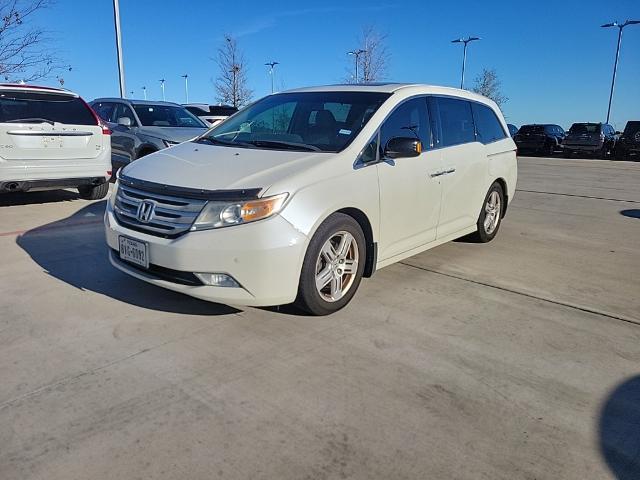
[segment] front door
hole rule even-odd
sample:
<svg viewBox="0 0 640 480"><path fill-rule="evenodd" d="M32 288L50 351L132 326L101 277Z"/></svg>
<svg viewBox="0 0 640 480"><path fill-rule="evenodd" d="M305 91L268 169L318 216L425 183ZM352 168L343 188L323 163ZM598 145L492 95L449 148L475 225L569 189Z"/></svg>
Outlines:
<svg viewBox="0 0 640 480"><path fill-rule="evenodd" d="M380 260L388 259L435 240L440 210L441 184L439 173L441 169L439 150L432 149L431 133L427 106L425 97L417 97L406 101L398 106L384 122L379 132L378 153L381 161L377 164L380 194L380 236L378 256ZM419 156L408 158L384 159L384 150L389 140L395 137L416 137L422 142L423 150Z"/></svg>

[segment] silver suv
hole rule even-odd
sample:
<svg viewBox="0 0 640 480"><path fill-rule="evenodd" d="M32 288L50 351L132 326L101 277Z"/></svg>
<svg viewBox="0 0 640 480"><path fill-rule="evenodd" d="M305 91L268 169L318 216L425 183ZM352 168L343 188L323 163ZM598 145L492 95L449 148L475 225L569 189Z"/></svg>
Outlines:
<svg viewBox="0 0 640 480"><path fill-rule="evenodd" d="M182 106L175 103L138 100L130 100L119 98L100 98L89 103L97 113L109 126L112 131L111 141L113 169L114 175L118 169L139 158L167 147L191 139L204 133L207 128L206 124Z"/></svg>

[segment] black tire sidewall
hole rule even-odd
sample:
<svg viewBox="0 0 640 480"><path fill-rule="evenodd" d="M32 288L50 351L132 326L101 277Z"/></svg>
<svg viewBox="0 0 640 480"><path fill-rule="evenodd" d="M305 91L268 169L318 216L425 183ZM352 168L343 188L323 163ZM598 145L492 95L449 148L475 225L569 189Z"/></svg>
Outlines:
<svg viewBox="0 0 640 480"><path fill-rule="evenodd" d="M79 196L84 199L91 200L96 200L103 199L108 194L109 188L109 184L110 183L106 182L99 185L93 186L84 186L78 187Z"/></svg>
<svg viewBox="0 0 640 480"><path fill-rule="evenodd" d="M316 231L311 240L307 249L303 263L299 282L298 295L296 303L302 309L313 315L327 315L339 310L348 304L357 291L362 278L366 260L366 241L362 229L356 220L346 214L334 213L325 220ZM358 247L359 259L356 277L353 284L343 298L335 302L328 302L321 297L315 286L315 271L317 258L324 243L332 236L339 231L346 231L353 235Z"/></svg>
<svg viewBox="0 0 640 480"><path fill-rule="evenodd" d="M498 182L494 182L491 186L487 193L483 202L481 211L477 223L477 238L482 242L489 242L496 236L500 228L505 207L504 203L505 195L502 187ZM484 222L486 215L486 205L490 196L496 190L500 196L500 212L497 226L491 234L487 233L484 226Z"/></svg>

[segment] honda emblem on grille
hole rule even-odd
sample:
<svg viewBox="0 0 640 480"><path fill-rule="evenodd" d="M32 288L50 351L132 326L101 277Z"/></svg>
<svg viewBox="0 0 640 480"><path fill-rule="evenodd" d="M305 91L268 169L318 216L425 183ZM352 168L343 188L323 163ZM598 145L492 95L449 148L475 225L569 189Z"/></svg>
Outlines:
<svg viewBox="0 0 640 480"><path fill-rule="evenodd" d="M137 209L136 217L139 222L144 223L149 223L153 218L155 210L155 206L156 206L154 202L149 200L143 200L139 205Z"/></svg>

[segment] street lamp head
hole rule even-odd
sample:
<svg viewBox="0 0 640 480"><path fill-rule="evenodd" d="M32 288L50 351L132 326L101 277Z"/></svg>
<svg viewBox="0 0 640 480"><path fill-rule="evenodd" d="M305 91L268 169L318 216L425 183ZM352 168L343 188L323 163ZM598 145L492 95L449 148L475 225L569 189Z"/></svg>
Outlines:
<svg viewBox="0 0 640 480"><path fill-rule="evenodd" d="M463 38L457 38L459 39L452 40L451 43L462 43L464 42Z"/></svg>
<svg viewBox="0 0 640 480"><path fill-rule="evenodd" d="M640 20L627 20L625 23L625 25L629 25L640 24Z"/></svg>
<svg viewBox="0 0 640 480"><path fill-rule="evenodd" d="M181 78L186 78L184 79L188 78L188 74L183 74L185 75L181 75Z"/></svg>
<svg viewBox="0 0 640 480"><path fill-rule="evenodd" d="M615 21L610 23L601 25L601 28L616 27L620 26L619 25L617 21Z"/></svg>

